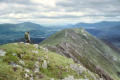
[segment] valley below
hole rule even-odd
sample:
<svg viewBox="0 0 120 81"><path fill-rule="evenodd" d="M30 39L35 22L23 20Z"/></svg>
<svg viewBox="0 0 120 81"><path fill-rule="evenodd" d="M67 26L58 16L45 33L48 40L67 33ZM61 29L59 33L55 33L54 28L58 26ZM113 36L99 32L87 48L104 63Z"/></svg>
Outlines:
<svg viewBox="0 0 120 81"><path fill-rule="evenodd" d="M29 22L27 22L16 24L0 24L0 44L4 44L8 43L17 42L19 41L24 42L24 33L27 31L31 32L30 33L31 39L34 41L32 42L37 44L39 43L43 40L47 38L53 34L64 29L73 28L81 28L81 27L85 29L86 29L86 31L93 35L94 36L95 36L99 39L107 41L113 45L118 48L120 47L120 32L119 30L120 26L120 22L106 22L102 21L104 22L94 23L81 23L65 25L59 26L60 25L54 26L44 26L37 24Z"/></svg>

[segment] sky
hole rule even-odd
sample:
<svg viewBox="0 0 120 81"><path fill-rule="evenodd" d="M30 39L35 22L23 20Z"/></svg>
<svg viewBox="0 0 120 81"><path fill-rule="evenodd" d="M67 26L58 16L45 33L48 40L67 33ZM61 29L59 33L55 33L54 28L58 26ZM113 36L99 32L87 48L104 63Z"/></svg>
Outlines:
<svg viewBox="0 0 120 81"><path fill-rule="evenodd" d="M79 22L92 23L102 21L120 21L120 0L0 0L0 23L11 23L28 22L33 22L41 24L62 24L75 23Z"/></svg>

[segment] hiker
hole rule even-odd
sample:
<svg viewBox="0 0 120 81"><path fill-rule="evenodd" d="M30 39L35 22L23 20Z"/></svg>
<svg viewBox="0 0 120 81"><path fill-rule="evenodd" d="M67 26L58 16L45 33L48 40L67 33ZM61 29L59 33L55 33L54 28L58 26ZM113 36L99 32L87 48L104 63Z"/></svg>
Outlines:
<svg viewBox="0 0 120 81"><path fill-rule="evenodd" d="M25 39L26 43L30 43L31 42L30 37L30 36L29 32L25 32Z"/></svg>

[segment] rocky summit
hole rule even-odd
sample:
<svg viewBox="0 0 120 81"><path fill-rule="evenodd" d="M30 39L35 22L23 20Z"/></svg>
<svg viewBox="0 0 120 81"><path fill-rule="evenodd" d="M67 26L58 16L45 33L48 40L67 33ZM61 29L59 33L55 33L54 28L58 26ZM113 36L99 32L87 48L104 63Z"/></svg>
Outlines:
<svg viewBox="0 0 120 81"><path fill-rule="evenodd" d="M45 47L50 50L59 54L66 57L71 58L77 63L81 64L88 69L93 72L97 74L102 78L107 79L120 79L120 53L119 53L115 50L114 50L107 45L103 42L90 34L87 32L82 28L74 28L70 29L65 29L61 31L54 34L45 40L41 43L39 44L44 47ZM69 77L73 78L70 76L69 76Z"/></svg>

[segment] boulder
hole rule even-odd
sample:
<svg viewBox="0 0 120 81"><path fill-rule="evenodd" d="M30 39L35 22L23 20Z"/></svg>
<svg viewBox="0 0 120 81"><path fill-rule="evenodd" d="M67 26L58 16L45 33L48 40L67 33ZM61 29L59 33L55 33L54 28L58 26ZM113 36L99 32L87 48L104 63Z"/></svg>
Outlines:
<svg viewBox="0 0 120 81"><path fill-rule="evenodd" d="M31 80L35 79L33 78L33 74L30 74L30 80Z"/></svg>
<svg viewBox="0 0 120 81"><path fill-rule="evenodd" d="M37 49L39 48L39 45L37 44L32 45Z"/></svg>
<svg viewBox="0 0 120 81"><path fill-rule="evenodd" d="M38 51L36 50L32 50L32 53L38 54Z"/></svg>
<svg viewBox="0 0 120 81"><path fill-rule="evenodd" d="M48 51L48 49L47 48L43 48L43 51L44 49L47 53Z"/></svg>
<svg viewBox="0 0 120 81"><path fill-rule="evenodd" d="M5 51L0 49L0 56L5 56L6 54L6 52Z"/></svg>
<svg viewBox="0 0 120 81"><path fill-rule="evenodd" d="M37 73L38 73L40 68L38 60L36 63L35 61L35 67L34 72Z"/></svg>
<svg viewBox="0 0 120 81"><path fill-rule="evenodd" d="M25 71L25 72L29 73L30 71L30 70L26 68Z"/></svg>
<svg viewBox="0 0 120 81"><path fill-rule="evenodd" d="M22 44L24 44L24 42L19 42Z"/></svg>
<svg viewBox="0 0 120 81"><path fill-rule="evenodd" d="M18 54L14 53L11 55L15 56Z"/></svg>
<svg viewBox="0 0 120 81"><path fill-rule="evenodd" d="M48 61L44 60L42 66L44 69L47 69L47 62Z"/></svg>
<svg viewBox="0 0 120 81"><path fill-rule="evenodd" d="M25 43L25 45L31 45L29 43Z"/></svg>
<svg viewBox="0 0 120 81"><path fill-rule="evenodd" d="M14 45L18 45L18 43L13 43Z"/></svg>
<svg viewBox="0 0 120 81"><path fill-rule="evenodd" d="M10 62L10 65L14 67L18 66L17 65L16 63L12 62Z"/></svg>
<svg viewBox="0 0 120 81"><path fill-rule="evenodd" d="M26 72L25 74L25 78L28 78L29 76Z"/></svg>
<svg viewBox="0 0 120 81"><path fill-rule="evenodd" d="M19 63L23 65L25 65L24 61L23 60L19 60Z"/></svg>
<svg viewBox="0 0 120 81"><path fill-rule="evenodd" d="M64 80L74 80L74 76L70 75L69 76L64 78Z"/></svg>

